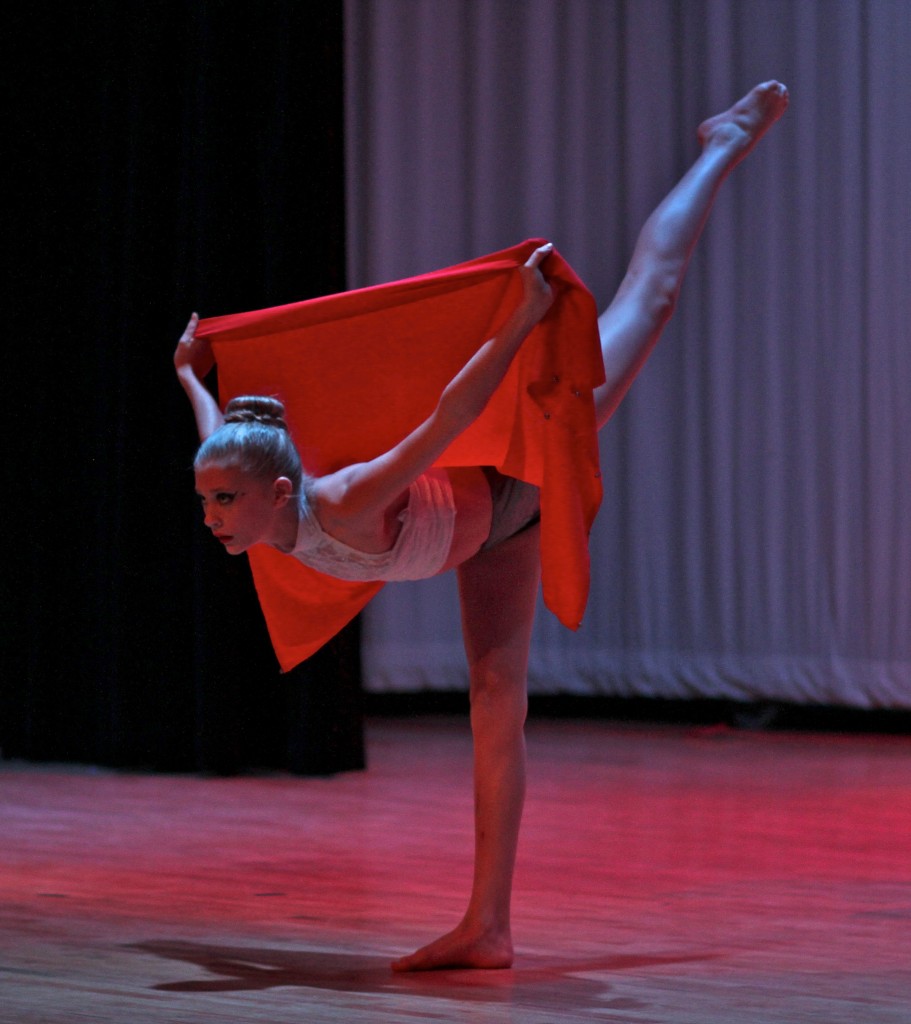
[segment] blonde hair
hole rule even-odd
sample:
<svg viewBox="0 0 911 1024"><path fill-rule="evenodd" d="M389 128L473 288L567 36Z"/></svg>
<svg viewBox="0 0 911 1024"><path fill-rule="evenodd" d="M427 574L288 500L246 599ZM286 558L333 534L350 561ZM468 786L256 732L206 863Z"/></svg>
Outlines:
<svg viewBox="0 0 911 1024"><path fill-rule="evenodd" d="M257 479L273 480L283 476L291 480L295 494L300 491L303 474L299 456L291 438L285 419L285 408L279 400L264 396L242 396L230 400L225 409L225 423L202 442L194 459L194 469L209 463L217 463L234 466Z"/></svg>

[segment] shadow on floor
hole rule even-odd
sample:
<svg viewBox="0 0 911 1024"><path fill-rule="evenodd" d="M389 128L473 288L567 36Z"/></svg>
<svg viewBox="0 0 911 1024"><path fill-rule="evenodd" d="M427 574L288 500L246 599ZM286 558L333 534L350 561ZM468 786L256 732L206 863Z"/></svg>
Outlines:
<svg viewBox="0 0 911 1024"><path fill-rule="evenodd" d="M132 950L194 965L212 977L153 985L154 990L176 993L219 993L235 991L253 991L285 986L367 994L406 995L473 1002L522 1004L542 1009L589 1008L641 1010L646 1006L633 999L610 999L610 986L602 980L580 977L589 973L612 972L717 959L718 954L662 956L615 955L589 961L563 962L527 958L522 965L506 971L449 970L398 975L390 970L388 961L379 957L302 950L296 951L236 946L222 946L182 941L150 941L127 946Z"/></svg>

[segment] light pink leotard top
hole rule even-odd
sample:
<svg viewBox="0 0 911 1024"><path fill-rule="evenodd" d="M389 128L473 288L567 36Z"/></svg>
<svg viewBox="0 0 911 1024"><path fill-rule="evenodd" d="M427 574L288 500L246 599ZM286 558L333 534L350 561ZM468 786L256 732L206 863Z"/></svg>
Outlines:
<svg viewBox="0 0 911 1024"><path fill-rule="evenodd" d="M437 574L444 566L452 544L456 511L451 482L444 470L431 470L416 479L410 486L408 503L398 516L403 525L391 550L379 553L364 552L351 547L325 532L303 494L300 499L300 519L297 539L291 555L312 568L327 575L348 581L397 581L427 578Z"/></svg>

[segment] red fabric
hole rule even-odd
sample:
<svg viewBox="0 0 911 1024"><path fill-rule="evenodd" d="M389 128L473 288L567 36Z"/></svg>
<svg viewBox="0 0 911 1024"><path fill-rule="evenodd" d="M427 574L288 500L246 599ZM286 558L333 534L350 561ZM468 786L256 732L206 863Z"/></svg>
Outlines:
<svg viewBox="0 0 911 1024"><path fill-rule="evenodd" d="M274 394L285 403L289 425L306 470L318 475L387 451L431 413L441 392L482 342L491 337L521 301L522 285L516 270L541 241L531 240L510 249L416 278L268 309L202 320L197 334L211 338L218 368L221 399L244 394ZM546 317L527 338L506 377L481 417L438 460L440 466L494 465L503 473L540 485L542 571L545 602L564 624L574 629L580 625L589 588L588 534L602 497L592 391L603 380L594 301L566 261L554 251L544 264L557 298ZM318 649L362 609L383 584L350 583L329 578L262 544L248 553L259 597L281 668L288 670Z"/></svg>

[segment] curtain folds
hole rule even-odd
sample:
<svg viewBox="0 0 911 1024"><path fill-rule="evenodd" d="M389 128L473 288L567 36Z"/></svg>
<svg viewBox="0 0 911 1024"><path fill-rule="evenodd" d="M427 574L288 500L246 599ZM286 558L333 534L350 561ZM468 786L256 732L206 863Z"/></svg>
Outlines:
<svg viewBox="0 0 911 1024"><path fill-rule="evenodd" d="M642 222L696 154L695 126L765 78L780 78L791 88L791 110L725 186L692 264L675 318L623 406L600 437L605 500L592 537L593 590L584 626L577 635L538 615L529 680L533 691L782 701L911 708L911 240L911 144L903 124L911 97L911 11L901 0L346 0L346 49L349 285L364 286L434 269L538 235L554 239L603 306L617 287ZM367 611L363 637L367 685L376 691L458 687L466 683L454 579L387 588Z"/></svg>

